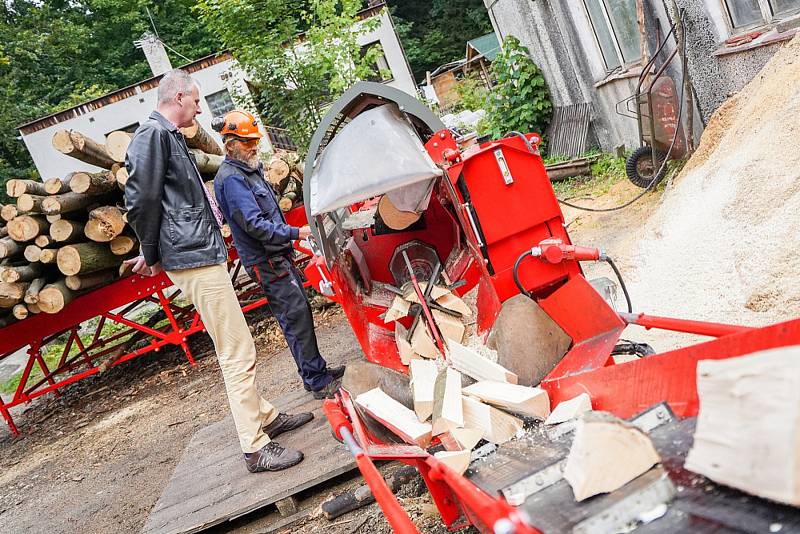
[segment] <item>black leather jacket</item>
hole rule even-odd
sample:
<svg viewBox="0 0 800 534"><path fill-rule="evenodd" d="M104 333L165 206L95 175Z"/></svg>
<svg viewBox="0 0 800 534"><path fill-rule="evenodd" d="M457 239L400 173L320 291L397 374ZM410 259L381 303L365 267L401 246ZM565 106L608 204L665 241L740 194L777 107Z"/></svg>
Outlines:
<svg viewBox="0 0 800 534"><path fill-rule="evenodd" d="M156 111L136 131L126 154L126 165L129 175L125 190L128 221L139 238L142 253L149 266L160 261L164 270L179 270L224 263L228 257L225 244L203 190L203 186L193 159L187 148L182 135L170 121Z"/></svg>

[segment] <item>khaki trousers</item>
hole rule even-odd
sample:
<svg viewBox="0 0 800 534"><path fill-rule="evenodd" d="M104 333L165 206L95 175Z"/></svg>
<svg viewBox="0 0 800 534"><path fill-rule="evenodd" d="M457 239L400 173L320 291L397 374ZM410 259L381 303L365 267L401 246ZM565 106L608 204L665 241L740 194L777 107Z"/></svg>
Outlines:
<svg viewBox="0 0 800 534"><path fill-rule="evenodd" d="M183 270L167 271L167 275L172 281L193 303L213 341L222 373L233 418L243 453L253 453L271 441L269 436L262 431L262 426L270 423L277 417L278 411L257 392L255 380L256 349L225 265L221 264Z"/></svg>

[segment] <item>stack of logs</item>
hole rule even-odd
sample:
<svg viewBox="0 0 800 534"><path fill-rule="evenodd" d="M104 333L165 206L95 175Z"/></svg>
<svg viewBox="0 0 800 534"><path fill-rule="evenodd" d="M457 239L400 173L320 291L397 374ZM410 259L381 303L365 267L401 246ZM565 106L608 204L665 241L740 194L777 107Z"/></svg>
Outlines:
<svg viewBox="0 0 800 534"><path fill-rule="evenodd" d="M9 180L6 185L7 195L16 201L3 206L0 210L0 327L39 313L57 313L82 292L107 284L130 273L122 263L125 259L137 255L139 247L135 235L126 222L123 194L128 175L124 165L125 155L133 134L121 131L110 133L103 145L76 131L62 130L53 135L53 146L60 152L103 170L96 172L78 171L44 181L28 180ZM197 123L184 131L187 143L191 149L201 172L214 175L222 160L222 148Z"/></svg>
<svg viewBox="0 0 800 534"><path fill-rule="evenodd" d="M295 152L277 152L271 159L265 169L265 176L272 186L278 198L278 202L281 210L286 213L302 202L303 184L303 163Z"/></svg>

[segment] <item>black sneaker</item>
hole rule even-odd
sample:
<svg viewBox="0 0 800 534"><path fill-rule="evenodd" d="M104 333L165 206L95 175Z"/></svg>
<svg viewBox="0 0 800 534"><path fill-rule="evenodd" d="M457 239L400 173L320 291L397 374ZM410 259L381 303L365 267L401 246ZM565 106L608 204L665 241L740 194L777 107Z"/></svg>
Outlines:
<svg viewBox="0 0 800 534"><path fill-rule="evenodd" d="M340 389L341 385L341 378L334 378L331 382L321 389L316 391L311 391L314 398L319 400L329 398L333 398L335 393Z"/></svg>
<svg viewBox="0 0 800 534"><path fill-rule="evenodd" d="M345 365L334 367L327 367L327 372L334 378L332 379L337 379L342 378L344 374L346 369ZM308 385L304 383L304 389L307 391L311 391L311 389Z"/></svg>
<svg viewBox="0 0 800 534"><path fill-rule="evenodd" d="M245 454L245 462L249 472L254 473L269 471L279 471L293 466L298 464L303 460L304 456L302 452L297 450L282 447L275 442L270 442L259 450L251 454Z"/></svg>
<svg viewBox="0 0 800 534"><path fill-rule="evenodd" d="M263 430L271 439L275 439L279 435L283 433L297 428L311 421L314 417L313 413L306 412L293 415L289 415L285 413L279 413L277 417L269 424L264 426Z"/></svg>

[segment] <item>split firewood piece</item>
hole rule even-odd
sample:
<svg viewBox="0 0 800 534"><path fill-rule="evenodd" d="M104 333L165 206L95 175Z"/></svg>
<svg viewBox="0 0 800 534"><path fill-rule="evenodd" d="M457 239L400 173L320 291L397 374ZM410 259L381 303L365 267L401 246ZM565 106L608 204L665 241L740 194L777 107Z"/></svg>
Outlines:
<svg viewBox="0 0 800 534"><path fill-rule="evenodd" d="M463 450L471 451L483 437L483 430L474 428L456 428L439 435L439 439L447 451L461 451Z"/></svg>
<svg viewBox="0 0 800 534"><path fill-rule="evenodd" d="M44 287L39 293L39 298L38 303L39 307L43 313L54 314L63 310L65 306L71 302L77 294L66 286L65 280L60 280Z"/></svg>
<svg viewBox="0 0 800 534"><path fill-rule="evenodd" d="M440 355L439 351L434 342L432 337L423 321L419 321L415 328L410 341L412 349L415 353L425 358L434 359Z"/></svg>
<svg viewBox="0 0 800 534"><path fill-rule="evenodd" d="M585 413L592 410L591 400L588 394L582 393L577 396L567 401L563 401L556 406L544 422L545 425L553 425L577 419Z"/></svg>
<svg viewBox="0 0 800 534"><path fill-rule="evenodd" d="M200 172L206 174L215 174L218 170L224 160L224 156L215 154L210 154L197 149L190 149L190 151L194 156L197 167Z"/></svg>
<svg viewBox="0 0 800 534"><path fill-rule="evenodd" d="M447 344L448 352L448 361L458 370L479 381L484 380L489 380L517 384L517 375L500 365L489 360L473 350L453 340L448 340Z"/></svg>
<svg viewBox="0 0 800 534"><path fill-rule="evenodd" d="M26 305L22 303L14 305L12 309L12 313L15 318L19 320L23 320L28 317L29 313L28 309Z"/></svg>
<svg viewBox="0 0 800 534"><path fill-rule="evenodd" d="M410 308L410 303L398 295L396 295L393 300L392 304L386 312L383 319L384 323L395 321L408 315Z"/></svg>
<svg viewBox="0 0 800 534"><path fill-rule="evenodd" d="M30 285L27 283L19 283L21 282L14 283L0 282L0 308L11 308L15 305L23 301L24 295Z"/></svg>
<svg viewBox="0 0 800 534"><path fill-rule="evenodd" d="M54 177L49 179L44 182L44 187L47 194L52 195L60 194L69 192L70 190L69 184L73 175L77 173L69 173L64 178Z"/></svg>
<svg viewBox="0 0 800 534"><path fill-rule="evenodd" d="M483 432L481 437L491 443L500 444L510 441L524 426L520 419L479 401L467 396L462 396L464 421L464 427L481 429Z"/></svg>
<svg viewBox="0 0 800 534"><path fill-rule="evenodd" d="M472 311L468 305L460 298L449 291L435 300L436 303L443 307L453 311L459 313L464 317L469 317L472 315Z"/></svg>
<svg viewBox="0 0 800 534"><path fill-rule="evenodd" d="M24 193L17 198L17 207L19 212L27 213L34 212L40 213L42 208L42 202L48 197L44 196L35 195Z"/></svg>
<svg viewBox="0 0 800 534"><path fill-rule="evenodd" d="M8 223L9 236L16 241L21 242L31 241L40 234L48 231L49 225L44 217L40 216L21 215L16 217Z"/></svg>
<svg viewBox="0 0 800 534"><path fill-rule="evenodd" d="M11 257L17 255L21 250L22 252L24 247L10 237L0 238L0 259Z"/></svg>
<svg viewBox="0 0 800 534"><path fill-rule="evenodd" d="M280 158L273 157L269 163L267 174L268 181L275 186L279 185L281 181L289 175L290 169L288 164Z"/></svg>
<svg viewBox="0 0 800 534"><path fill-rule="evenodd" d="M89 289L107 284L111 282L116 278L118 269L114 268L106 270L99 271L83 275L75 275L67 276L65 283L68 288L75 291Z"/></svg>
<svg viewBox="0 0 800 534"><path fill-rule="evenodd" d="M566 460L564 471L564 478L572 488L576 500L581 501L596 494L613 492L647 471L661 460L648 435L636 427L606 412L593 412L586 414L578 421L574 439Z"/></svg>
<svg viewBox="0 0 800 534"><path fill-rule="evenodd" d="M56 242L61 244L65 244L81 240L84 236L84 224L82 223L64 219L60 219L60 220L53 222L49 230L50 237Z"/></svg>
<svg viewBox="0 0 800 534"><path fill-rule="evenodd" d="M434 309L432 311L432 315L436 324L444 339L455 341L459 343L464 339L465 327L462 320L447 313Z"/></svg>
<svg viewBox="0 0 800 534"><path fill-rule="evenodd" d="M63 154L68 155L86 163L102 168L109 169L114 165L115 161L107 152L105 146L76 131L68 130L59 130L54 135L52 141L54 148Z"/></svg>
<svg viewBox="0 0 800 534"><path fill-rule="evenodd" d="M54 214L62 214L83 209L93 205L101 204L107 199L102 196L93 196L71 192L47 197L42 203L42 212L49 215Z"/></svg>
<svg viewBox="0 0 800 534"><path fill-rule="evenodd" d="M550 414L549 398L547 392L541 388L524 386L502 382L488 381L480 381L464 388L463 392L493 406L498 407L510 412L543 420Z"/></svg>
<svg viewBox="0 0 800 534"><path fill-rule="evenodd" d="M34 244L40 248L45 248L52 244L53 242L52 238L46 234L41 234L34 239Z"/></svg>
<svg viewBox="0 0 800 534"><path fill-rule="evenodd" d="M121 210L115 206L103 206L92 210L89 214L89 219L84 228L84 232L86 236L93 241L100 242L109 242L123 231L126 225L123 218L123 214Z"/></svg>
<svg viewBox="0 0 800 534"><path fill-rule="evenodd" d="M407 330L400 322L395 322L395 339L400 360L403 365L409 365L414 360L419 359L422 357L414 351L406 336L408 335Z"/></svg>
<svg viewBox="0 0 800 534"><path fill-rule="evenodd" d="M409 365L414 406L414 410L420 422L426 422L433 413L434 403L434 393L438 369L436 363L430 360L417 359L411 361Z"/></svg>
<svg viewBox="0 0 800 534"><path fill-rule="evenodd" d="M699 399L699 410L693 444L685 463L685 468L718 482L757 496L800 507L800 347L793 346L762 351L748 355L729 359L699 361L697 365L697 388Z"/></svg>
<svg viewBox="0 0 800 534"><path fill-rule="evenodd" d="M89 195L97 195L104 194L117 189L116 177L113 171L104 171L96 173L78 172L73 175L69 185L72 192Z"/></svg>
<svg viewBox="0 0 800 534"><path fill-rule="evenodd" d="M113 254L107 244L90 242L92 243L79 243L65 246L59 249L57 255L57 262L59 270L67 276L81 274L85 274L118 266L122 262L122 258Z"/></svg>
<svg viewBox="0 0 800 534"><path fill-rule="evenodd" d="M0 280L10 283L19 282L28 282L36 278L41 275L41 266L35 263L18 266L11 266L5 267L0 275Z"/></svg>
<svg viewBox="0 0 800 534"><path fill-rule="evenodd" d="M24 302L29 305L36 304L38 303L38 297L39 293L44 286L46 281L46 280L43 276L32 281L26 291L23 298Z"/></svg>
<svg viewBox="0 0 800 534"><path fill-rule="evenodd" d="M7 195L12 198L20 198L23 194L36 195L48 195L43 182L33 180L15 179L10 179L6 184Z"/></svg>
<svg viewBox="0 0 800 534"><path fill-rule="evenodd" d="M18 210L16 205L8 204L1 207L0 210L0 218L8 222L14 219L18 214Z"/></svg>
<svg viewBox="0 0 800 534"><path fill-rule="evenodd" d="M464 426L464 420L461 387L461 374L448 366L438 374L436 380L434 388L434 398L432 418L432 435L438 435L447 431Z"/></svg>
<svg viewBox="0 0 800 534"><path fill-rule="evenodd" d="M138 245L138 241L135 237L127 235L120 235L113 238L110 243L110 248L113 254L119 256L125 256L132 252Z"/></svg>
<svg viewBox="0 0 800 534"><path fill-rule="evenodd" d="M464 473L469 466L471 457L471 450L463 450L461 451L440 451L433 454L435 458L460 475Z"/></svg>
<svg viewBox="0 0 800 534"><path fill-rule="evenodd" d="M55 264L56 262L58 249L42 249L40 257L39 262L43 264Z"/></svg>
<svg viewBox="0 0 800 534"><path fill-rule="evenodd" d="M414 303L419 303L419 299L414 288L412 283L409 282L403 285L403 298L408 301ZM450 292L442 286L436 285L432 288L430 298L435 301L449 294ZM419 282L420 289L423 294L426 290L427 286L427 282Z"/></svg>
<svg viewBox="0 0 800 534"><path fill-rule="evenodd" d="M213 154L221 156L224 154L222 148L214 138L194 119L192 126L181 128L181 132L185 138L186 144L189 148L196 148L208 154Z"/></svg>
<svg viewBox="0 0 800 534"><path fill-rule="evenodd" d="M106 137L106 141L105 145L106 151L113 160L119 163L124 163L128 147L134 134L123 131L115 131L110 133Z"/></svg>
<svg viewBox="0 0 800 534"><path fill-rule="evenodd" d="M371 416L409 444L415 444L423 448L427 447L431 440L431 425L427 423L421 423L414 412L386 394L379 388L375 388L360 395L356 398L356 403Z"/></svg>

